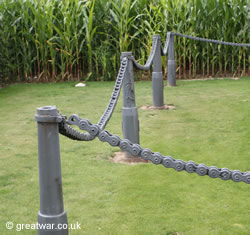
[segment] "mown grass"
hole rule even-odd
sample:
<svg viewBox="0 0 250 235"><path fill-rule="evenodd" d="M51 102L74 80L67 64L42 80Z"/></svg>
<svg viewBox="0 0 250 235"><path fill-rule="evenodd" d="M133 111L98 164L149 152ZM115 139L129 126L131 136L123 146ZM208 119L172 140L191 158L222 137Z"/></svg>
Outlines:
<svg viewBox="0 0 250 235"><path fill-rule="evenodd" d="M81 230L73 231L69 234L250 234L250 188L247 184L202 177L184 172L180 172L151 164L125 165L112 163L109 159L113 152L119 150L97 140L90 142L75 142L60 136L64 201L69 223L81 223ZM147 111L139 110L141 146L185 160L193 160L200 163L244 171L250 171L250 154L249 150L250 130L249 119L250 109L250 81L248 77L241 80L179 81L177 87L165 87L165 104L175 104L176 109L169 111ZM112 90L113 82L98 83L89 82L85 88L75 88L73 82L53 84L19 84L0 89L0 160L0 234L36 234L34 230L25 230L20 232L5 229L5 222L10 221L26 224L36 222L39 205L39 197L36 124L34 117L37 107L48 105L56 105L61 113L69 115L74 112L96 124L105 107ZM151 103L151 82L136 82L135 88L138 107ZM120 98L118 105L107 127L110 132L122 136L121 125L121 115L122 99Z"/></svg>

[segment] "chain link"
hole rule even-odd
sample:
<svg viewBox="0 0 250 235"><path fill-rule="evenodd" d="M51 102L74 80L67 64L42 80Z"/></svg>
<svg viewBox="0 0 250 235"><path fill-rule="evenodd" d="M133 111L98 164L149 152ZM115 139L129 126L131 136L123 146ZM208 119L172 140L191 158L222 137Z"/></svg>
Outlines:
<svg viewBox="0 0 250 235"><path fill-rule="evenodd" d="M111 117L112 113L113 113L117 103L120 93L120 92L124 77L128 62L128 58L124 57L121 61L121 63L119 71L113 90L111 97L107 106L103 114L98 122L98 125L100 129L104 129ZM74 140L83 141L90 141L92 140L96 137L87 133L82 133L74 129L67 124L70 124L74 122L72 120L66 121L66 118L63 118L63 120L59 125L59 133L63 135ZM74 115L70 117L75 119L77 120L80 118L76 115Z"/></svg>
<svg viewBox="0 0 250 235"><path fill-rule="evenodd" d="M90 141L94 139L96 137L89 135L89 133L83 133L76 130L68 125L67 124L66 119L65 119L60 123L59 124L59 133L73 140L84 141Z"/></svg>
<svg viewBox="0 0 250 235"><path fill-rule="evenodd" d="M124 57L121 61L121 63L119 71L113 90L111 97L107 106L97 125L101 128L99 129L104 129L110 119L113 112L116 106L120 93L120 92L124 77L128 62L128 59L132 59L132 60L136 67L142 70L148 70L150 67L153 61L156 52L157 44L160 41L158 37L153 37L153 40L151 52L149 57L145 65L144 66L137 63L134 57L132 56L128 57ZM92 140L96 137L87 133L82 133L74 129L67 124L71 124L71 121L67 123L65 118L62 120L64 121L59 124L59 132L63 135L74 140L85 141L90 141ZM78 119L76 114L75 118Z"/></svg>
<svg viewBox="0 0 250 235"><path fill-rule="evenodd" d="M173 33L172 32L168 32L167 35L167 36L164 48L162 50L162 55L165 56L167 55L167 53L169 45L170 38Z"/></svg>
<svg viewBox="0 0 250 235"><path fill-rule="evenodd" d="M147 60L145 65L142 65L137 62L133 56L131 56L131 58L134 64L138 69L143 70L149 70L151 65L152 65L154 57L156 52L157 46L160 41L160 38L156 37L153 37L152 48L149 56Z"/></svg>
<svg viewBox="0 0 250 235"><path fill-rule="evenodd" d="M133 56L125 57L122 59L119 71L113 90L110 100L106 108L97 125L94 125L86 119L82 119L76 114L70 116L67 121L66 116L62 116L62 121L59 125L59 130L60 134L64 135L74 140L87 141L93 140L94 138L98 137L100 141L109 143L112 146L116 146L132 155L140 157L145 160L148 160L157 165L161 164L167 168L172 168L177 171L181 171L185 170L189 173L196 173L200 176L208 175L212 178L219 178L223 180L229 180L231 179L235 182L244 182L250 185L250 172L245 172L243 173L238 170L231 171L226 168L218 168L214 166L208 167L203 164L198 164L192 161L186 162L180 159L175 159L169 156L164 157L159 153L153 153L150 149L144 148L137 144L134 144L126 139L121 139L118 135L113 135L102 129L104 129L110 119L118 100L123 80L129 59L131 59L137 68L143 70L149 70L152 64L160 38L153 38L152 48L148 59L145 65L138 64ZM164 48L161 48L162 54L166 56L171 35L175 35L205 42L235 46L243 46L250 47L250 44L241 44L201 38L177 33L168 32ZM87 133L83 133L76 130L69 126L68 124L77 126L82 130L87 131Z"/></svg>
<svg viewBox="0 0 250 235"><path fill-rule="evenodd" d="M113 90L109 103L105 111L99 121L98 124L102 130L103 129L104 129L110 119L113 112L116 106L120 93L124 77L128 62L128 58L124 57L121 62L121 63L118 75Z"/></svg>
<svg viewBox="0 0 250 235"><path fill-rule="evenodd" d="M68 121L70 125L76 125L82 130L87 131L92 138L98 137L100 141L109 143L112 147L118 147L122 150L127 152L131 155L137 156L142 158L142 159L151 161L153 164L157 165L161 164L167 168L172 168L178 171L186 171L189 173L196 173L200 176L204 176L207 175L212 178L219 178L223 180L232 180L235 182L244 182L250 185L250 172L241 172L237 170L232 171L226 168L218 168L215 166L211 166L209 167L203 164L198 164L192 161L188 161L186 162L180 159L175 159L169 156L164 157L159 152L153 153L149 148L142 148L139 144L134 144L130 141L126 139L121 139L119 136L110 134L109 132L101 129L99 125L95 125L91 123L86 119L82 119L75 115L71 115Z"/></svg>
<svg viewBox="0 0 250 235"><path fill-rule="evenodd" d="M239 43L227 42L217 40L201 38L199 37L192 36L179 33L170 33L177 36L183 37L194 40L205 42L217 44L227 45L231 46L246 47L250 47L250 44L243 43Z"/></svg>

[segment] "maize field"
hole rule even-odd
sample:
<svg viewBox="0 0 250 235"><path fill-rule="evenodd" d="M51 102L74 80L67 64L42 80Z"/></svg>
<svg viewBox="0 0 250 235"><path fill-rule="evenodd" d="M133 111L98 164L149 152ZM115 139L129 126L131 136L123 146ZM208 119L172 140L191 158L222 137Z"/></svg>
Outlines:
<svg viewBox="0 0 250 235"><path fill-rule="evenodd" d="M153 34L160 34L164 43L168 31L177 32L194 36L238 43L250 43L250 2L246 0L141 0L134 1L128 0L41 0L0 0L0 83L20 81L31 82L63 81L68 80L94 80L99 81L114 80L118 71L120 62L120 55L122 51L131 51L140 64L144 64L150 53ZM175 51L177 79L188 79L202 77L243 76L250 75L250 48L242 47L233 47L199 42L175 36ZM146 72L136 72L136 79L150 79ZM167 58L162 56L163 70L166 77L167 70Z"/></svg>

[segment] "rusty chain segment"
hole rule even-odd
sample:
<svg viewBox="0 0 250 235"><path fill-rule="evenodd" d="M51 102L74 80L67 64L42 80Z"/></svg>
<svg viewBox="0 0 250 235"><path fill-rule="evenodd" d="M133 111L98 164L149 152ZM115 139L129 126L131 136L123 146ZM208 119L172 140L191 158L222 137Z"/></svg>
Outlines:
<svg viewBox="0 0 250 235"><path fill-rule="evenodd" d="M147 148L142 148L139 144L134 144L130 141L126 139L121 139L119 136L111 134L107 131L101 129L99 125L92 124L89 120L85 119L81 119L78 115L75 114L70 116L68 120L63 117L64 121L71 125L76 125L82 130L87 131L89 135L93 138L98 137L100 141L109 143L112 147L119 147L123 151L125 151L132 155L139 157L145 160L148 160L157 165L161 164L162 165L167 168L172 168L177 171L181 171L185 170L189 173L195 173L201 176L207 175L212 178L219 178L223 180L232 180L235 182L244 182L250 185L250 172L242 172L238 170L234 170L232 171L226 168L219 168L215 166L211 166L209 167L204 164L198 164L192 161L188 161L186 162L180 159L175 159L169 156L164 156L157 152L155 153Z"/></svg>

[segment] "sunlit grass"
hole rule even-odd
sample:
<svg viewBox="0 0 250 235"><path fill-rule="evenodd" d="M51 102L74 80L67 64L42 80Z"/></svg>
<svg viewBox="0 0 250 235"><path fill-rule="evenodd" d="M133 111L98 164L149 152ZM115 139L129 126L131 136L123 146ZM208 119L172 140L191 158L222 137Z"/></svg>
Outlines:
<svg viewBox="0 0 250 235"><path fill-rule="evenodd" d="M81 231L71 231L71 234L175 234L233 234L250 234L249 218L250 208L250 189L248 184L224 181L173 170L151 164L125 165L112 163L109 159L117 149L97 140L90 142L77 142L60 136L64 201L69 223L80 222ZM250 140L249 121L250 83L249 77L240 80L188 81L177 82L177 87L165 87L165 103L175 105L176 109L169 111L143 111L138 107L151 104L151 82L135 82L136 100L139 112L141 145L163 154L186 160L193 160L200 163L244 171L250 171L249 138ZM99 83L89 82L85 88L75 88L73 82L52 84L28 84L12 85L0 90L0 197L0 234L14 234L18 232L5 229L5 222L10 221L17 223L36 223L39 206L39 197L36 124L34 117L37 106L56 105L60 112L67 115L77 113L83 118L88 118L93 124L97 122L108 101L113 86L112 82ZM120 97L117 107L106 129L122 137L121 124L122 97ZM17 234L35 234L35 231L25 230Z"/></svg>

